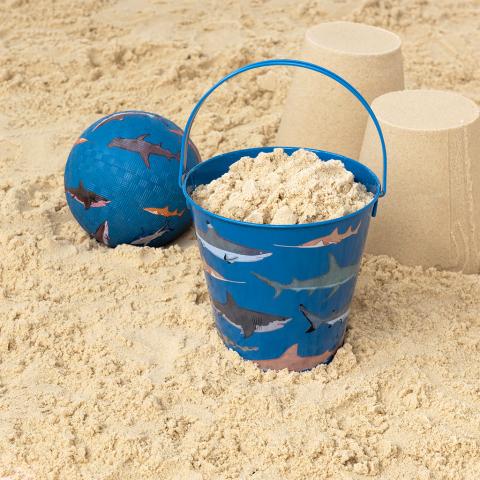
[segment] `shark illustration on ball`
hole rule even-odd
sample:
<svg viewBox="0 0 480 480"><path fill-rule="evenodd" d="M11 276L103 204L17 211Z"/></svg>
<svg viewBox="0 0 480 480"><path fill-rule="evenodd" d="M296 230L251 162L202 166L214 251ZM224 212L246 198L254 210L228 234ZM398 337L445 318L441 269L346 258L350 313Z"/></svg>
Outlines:
<svg viewBox="0 0 480 480"><path fill-rule="evenodd" d="M235 327L241 330L244 338L249 338L254 332L267 332L276 330L284 327L286 323L292 320L292 317L288 317L251 310L241 307L237 304L231 294L227 292L226 302L222 303L212 298L212 303L216 311L223 316L225 320Z"/></svg>
<svg viewBox="0 0 480 480"><path fill-rule="evenodd" d="M149 235L141 237L131 242L132 245L143 246L148 246L149 244L163 236L169 232L175 230L169 226L168 222L165 223L160 229Z"/></svg>
<svg viewBox="0 0 480 480"><path fill-rule="evenodd" d="M166 126L168 131L173 134L178 135L176 136L182 137L184 133L182 129L179 128L174 124L165 119L162 119L162 123ZM200 161L201 157L199 152L197 148L193 143L191 139L189 137L188 141L189 147L193 150L194 154L199 161Z"/></svg>
<svg viewBox="0 0 480 480"><path fill-rule="evenodd" d="M75 142L73 146L75 147L75 146L88 142L88 139L87 139L83 137L79 137Z"/></svg>
<svg viewBox="0 0 480 480"><path fill-rule="evenodd" d="M181 217L185 213L185 209L181 210L177 209L170 211L168 206L163 208L157 207L151 207L143 208L143 210L155 215L160 215L166 217Z"/></svg>
<svg viewBox="0 0 480 480"><path fill-rule="evenodd" d="M197 236L199 241L203 247L217 257L229 263L242 262L258 262L272 255L272 252L267 252L237 244L222 237L217 233L211 224L207 222L207 231L196 230Z"/></svg>
<svg viewBox="0 0 480 480"><path fill-rule="evenodd" d="M145 112L135 111L129 112L118 112L108 116L99 122L92 130L92 132L96 130L104 125L113 121L123 121L126 117L131 116L146 116L150 118L154 118L158 117L154 114Z"/></svg>
<svg viewBox="0 0 480 480"><path fill-rule="evenodd" d="M91 235L91 237L96 239L98 242L103 243L103 244L108 246L109 244L110 237L109 236L109 226L108 221L105 221L99 225L94 234Z"/></svg>
<svg viewBox="0 0 480 480"><path fill-rule="evenodd" d="M85 209L103 207L110 203L110 200L96 193L85 188L82 181L80 179L78 187L70 187L65 190L71 195L72 199L73 198L84 206Z"/></svg>
<svg viewBox="0 0 480 480"><path fill-rule="evenodd" d="M146 133L134 138L126 138L118 137L113 139L108 145L108 147L114 147L118 148L139 154L144 162L146 167L150 169L150 155L162 156L168 159L174 159L179 160L179 154L175 153L163 148L161 143L155 144L145 140L150 134Z"/></svg>
<svg viewBox="0 0 480 480"><path fill-rule="evenodd" d="M252 272L254 276L271 287L275 290L275 299L284 291L288 290L298 292L303 291L307 291L311 294L320 289L333 289L329 296L332 296L338 289L342 285L354 278L357 274L360 264L356 263L342 267L339 266L334 256L330 253L329 258L329 270L324 274L304 280L294 278L291 282L286 284L271 280L256 273Z"/></svg>

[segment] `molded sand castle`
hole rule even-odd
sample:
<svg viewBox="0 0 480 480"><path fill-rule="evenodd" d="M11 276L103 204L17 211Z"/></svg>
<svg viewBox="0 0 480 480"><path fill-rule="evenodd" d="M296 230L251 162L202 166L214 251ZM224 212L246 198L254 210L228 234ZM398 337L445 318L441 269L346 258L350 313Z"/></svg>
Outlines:
<svg viewBox="0 0 480 480"><path fill-rule="evenodd" d="M264 371L225 347L214 326L202 261L192 232L165 249L122 245L110 250L92 240L74 220L66 204L63 175L67 154L85 126L111 112L132 108L158 112L182 127L198 96L226 73L256 59L295 56L306 30L317 22L343 20L371 23L399 35L405 57L405 87L451 90L480 102L479 58L478 1L287 2L278 0L221 3L172 1L160 2L41 0L32 2L8 0L0 3L0 286L0 478L11 480L224 480L317 479L368 480L477 480L479 471L480 281L478 276L401 264L390 256L367 255L361 267L344 342L331 362L304 373ZM290 77L281 68L242 79L212 97L192 136L204 159L247 146L274 144ZM388 198L379 205L377 226L384 225ZM289 361L303 351L293 344L281 360ZM399 191L393 177L397 165L391 165L391 200ZM406 159L407 143L391 137ZM411 222L404 229L414 241L415 224ZM431 221L431 242L438 237ZM422 159L418 142L414 154ZM422 180L412 172L411 182ZM298 313L309 315L308 305ZM309 316L315 329L318 319Z"/></svg>
<svg viewBox="0 0 480 480"><path fill-rule="evenodd" d="M300 57L304 60L320 65L337 73L355 86L370 104L377 96L390 91L404 89L403 63L400 38L392 32L374 26L342 21L324 23L311 27L306 31ZM308 71L300 70L295 73L289 92L276 139L276 145L284 145L317 148L338 153L354 159L358 159L368 115L355 99L330 79L316 75Z"/></svg>
<svg viewBox="0 0 480 480"><path fill-rule="evenodd" d="M368 251L375 254L389 254L405 264L430 266L473 273L480 273L480 124L479 109L473 101L454 92L426 90L408 90L399 92L392 92L375 99L372 106L377 114L384 130L391 155L391 196L379 213L379 218L385 221L375 222L368 243ZM377 171L381 171L381 157L378 153L378 143L373 125L368 125L360 157L361 161Z"/></svg>

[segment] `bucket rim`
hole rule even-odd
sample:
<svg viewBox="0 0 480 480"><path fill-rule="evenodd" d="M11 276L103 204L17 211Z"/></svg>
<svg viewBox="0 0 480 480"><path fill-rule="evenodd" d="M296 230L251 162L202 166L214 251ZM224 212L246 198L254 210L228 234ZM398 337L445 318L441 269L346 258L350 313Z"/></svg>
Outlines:
<svg viewBox="0 0 480 480"><path fill-rule="evenodd" d="M370 168L356 160L350 158L343 155L324 150L304 147L280 146L265 146L263 147L252 147L218 154L210 158L199 163L189 170L182 183L182 188L183 194L189 204L190 203L203 213L230 224L243 225L267 229L289 229L312 228L335 224L341 220L350 219L360 215L366 211L377 203L382 191L380 181L378 177ZM233 153L237 154L257 152L257 153L266 152L277 148L292 150L307 150L315 153L320 152L323 154L332 155L332 159L347 160L356 164L368 172L374 178L377 191L370 202L360 209L347 215L317 222L296 224L262 224L237 220L219 215L204 208L194 201L192 197L187 191L187 183L191 175L201 168L204 164ZM320 162L326 160L319 158ZM240 155L237 162L241 157Z"/></svg>

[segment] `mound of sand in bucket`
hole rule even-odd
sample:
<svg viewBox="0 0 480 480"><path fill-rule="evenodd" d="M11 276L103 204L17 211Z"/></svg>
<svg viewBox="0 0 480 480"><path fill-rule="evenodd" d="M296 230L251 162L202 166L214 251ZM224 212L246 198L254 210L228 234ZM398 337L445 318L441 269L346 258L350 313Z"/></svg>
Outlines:
<svg viewBox="0 0 480 480"><path fill-rule="evenodd" d="M411 90L387 93L374 100L372 106L383 129L390 158L389 183L389 195L383 203L369 235L367 251L376 254L386 254L394 257L402 263L475 273L480 273L480 144L480 126L479 109L473 101L459 94L445 91L421 90ZM360 161L378 173L381 169L380 149L373 125L369 123L366 130L360 157Z"/></svg>
<svg viewBox="0 0 480 480"><path fill-rule="evenodd" d="M356 87L369 103L375 98L387 92L404 89L403 63L400 38L392 32L368 25L342 21L318 24L306 31L301 55L302 59L330 69L344 78ZM295 74L287 99L276 140L276 145L284 145L317 148L342 154L354 159L359 156L368 115L355 98L330 79L299 69Z"/></svg>
<svg viewBox="0 0 480 480"><path fill-rule="evenodd" d="M304 149L300 149L289 155L279 148L269 153L260 153L256 158L244 157L230 167L227 173L206 185L199 185L193 193L193 199L201 206L207 210L228 218L259 224L292 224L318 222L344 216L354 212L365 206L374 197L361 183L355 182L353 174L346 169L340 160L320 161L315 153Z"/></svg>

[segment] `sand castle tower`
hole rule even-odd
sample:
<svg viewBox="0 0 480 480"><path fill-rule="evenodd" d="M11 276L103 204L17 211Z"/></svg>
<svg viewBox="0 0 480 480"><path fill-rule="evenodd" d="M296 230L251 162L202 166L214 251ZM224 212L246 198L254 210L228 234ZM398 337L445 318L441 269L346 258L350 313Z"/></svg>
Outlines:
<svg viewBox="0 0 480 480"><path fill-rule="evenodd" d="M302 69L297 69L290 89L276 141L276 145L311 147L339 153L358 160L367 119L367 113L350 93L330 79ZM380 94L405 88L400 38L391 32L375 27L357 23L339 21L320 24L311 28L306 32L302 54L302 59L325 67L342 76L359 90L369 103Z"/></svg>
<svg viewBox="0 0 480 480"><path fill-rule="evenodd" d="M452 270L462 270L467 273L480 273L480 128L479 109L475 103L459 94L451 92L426 90L407 90L388 93L377 98L372 105L384 132L389 158L388 193L379 206L378 213L379 221L373 222L368 238L367 251L376 254L389 254L405 264L431 266ZM368 123L359 161L369 166L378 174L381 170L381 158L380 147L373 125Z"/></svg>

